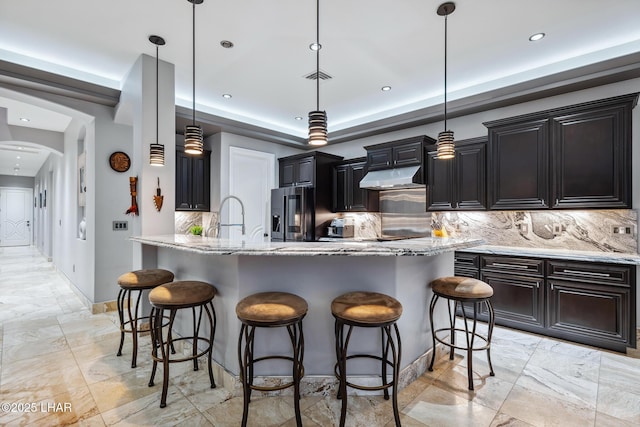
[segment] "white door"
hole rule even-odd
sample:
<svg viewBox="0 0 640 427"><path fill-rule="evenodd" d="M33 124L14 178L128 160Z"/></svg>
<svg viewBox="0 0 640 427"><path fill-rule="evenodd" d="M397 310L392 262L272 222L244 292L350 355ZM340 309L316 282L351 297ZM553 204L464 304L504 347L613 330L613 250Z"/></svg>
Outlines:
<svg viewBox="0 0 640 427"><path fill-rule="evenodd" d="M25 246L31 244L32 236L32 222L33 210L32 203L33 193L32 189L12 188L4 188L0 190L0 246Z"/></svg>
<svg viewBox="0 0 640 427"><path fill-rule="evenodd" d="M276 160L274 154L235 147L230 147L230 167L229 194L241 198L245 210L246 240L260 242L268 240L270 209L270 194L275 182L275 164ZM241 206L235 199L229 199L220 213L221 223L241 223ZM231 239L238 239L242 238L240 227L221 227L221 237L227 237Z"/></svg>

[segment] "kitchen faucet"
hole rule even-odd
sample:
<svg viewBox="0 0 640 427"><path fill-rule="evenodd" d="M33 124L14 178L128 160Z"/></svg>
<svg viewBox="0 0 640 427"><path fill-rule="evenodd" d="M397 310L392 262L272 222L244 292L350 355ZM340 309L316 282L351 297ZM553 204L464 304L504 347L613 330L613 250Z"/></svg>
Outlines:
<svg viewBox="0 0 640 427"><path fill-rule="evenodd" d="M245 216L244 205L242 201L238 197L230 195L222 199L219 209L219 215L217 227L217 237L220 238L220 231L222 226L240 226L243 237L245 234ZM236 199L240 203L241 207L242 223L230 223L224 224L220 223L223 208L224 204L228 199Z"/></svg>

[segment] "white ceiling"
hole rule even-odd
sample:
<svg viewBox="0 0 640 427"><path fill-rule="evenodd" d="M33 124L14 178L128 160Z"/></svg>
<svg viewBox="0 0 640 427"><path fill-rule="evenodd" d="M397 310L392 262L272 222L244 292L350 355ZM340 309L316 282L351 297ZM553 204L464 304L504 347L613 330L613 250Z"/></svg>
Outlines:
<svg viewBox="0 0 640 427"><path fill-rule="evenodd" d="M315 54L308 47L316 38L316 3L312 0L258 0L226 1L206 0L196 7L196 99L198 111L259 126L299 138L305 138L307 114L316 107L315 82L303 78L315 70ZM448 90L450 101L618 57L640 52L640 0L457 0L455 12L449 17ZM320 83L320 109L327 110L330 133L443 103L444 18L435 14L441 0L405 0L393 2L378 0L321 1L320 6L320 69L334 77ZM148 41L149 34L161 35L168 43L160 48L160 59L175 64L177 106L190 107L192 99L192 4L186 0L113 0L100 2L81 0L50 1L32 0L10 1L0 1L0 59L117 89L140 54L155 56L155 46ZM39 118L24 107L0 98L0 105L9 109L9 124L59 130L58 116L49 124L46 115ZM547 36L539 42L530 42L527 37L541 31ZM236 45L226 50L219 43L228 39ZM19 117L34 115L30 123L19 122ZM389 92L380 91L385 84L393 88ZM231 99L221 98L226 93L233 95Z"/></svg>

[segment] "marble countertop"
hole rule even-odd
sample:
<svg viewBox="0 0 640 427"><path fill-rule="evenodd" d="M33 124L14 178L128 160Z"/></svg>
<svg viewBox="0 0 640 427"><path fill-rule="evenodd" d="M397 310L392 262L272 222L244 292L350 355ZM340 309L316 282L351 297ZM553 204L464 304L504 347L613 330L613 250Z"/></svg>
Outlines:
<svg viewBox="0 0 640 427"><path fill-rule="evenodd" d="M483 245L480 245L465 249L462 251L484 254L506 255L515 256L536 257L581 261L602 262L624 264L640 265L640 254L635 254L608 252L584 251L552 249L527 248Z"/></svg>
<svg viewBox="0 0 640 427"><path fill-rule="evenodd" d="M429 256L468 248L485 243L480 239L446 238L436 238L428 237L384 242L370 241L306 242L250 242L239 240L232 240L176 234L174 235L140 236L130 237L133 241L148 245L212 255L256 255L299 256Z"/></svg>

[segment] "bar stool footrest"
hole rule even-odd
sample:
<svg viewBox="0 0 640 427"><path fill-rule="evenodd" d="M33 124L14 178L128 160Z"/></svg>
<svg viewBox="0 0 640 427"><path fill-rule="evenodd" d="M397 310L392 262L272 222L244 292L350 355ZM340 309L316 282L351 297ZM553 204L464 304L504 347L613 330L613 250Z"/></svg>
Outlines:
<svg viewBox="0 0 640 427"><path fill-rule="evenodd" d="M472 347L470 351L479 351L486 350L490 348L490 344L487 337L482 335L478 333L474 333L470 331L465 331L464 329L456 328L455 327L454 331L465 333L470 336L472 335L476 338L482 340L485 344L481 347ZM446 332L450 332L452 328L442 328L434 331L436 341L449 347L465 351L470 350L465 346L461 346L452 344L437 336L438 333Z"/></svg>

